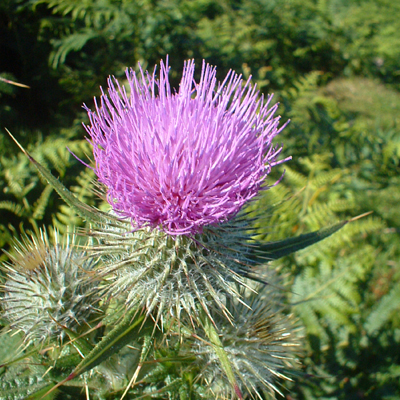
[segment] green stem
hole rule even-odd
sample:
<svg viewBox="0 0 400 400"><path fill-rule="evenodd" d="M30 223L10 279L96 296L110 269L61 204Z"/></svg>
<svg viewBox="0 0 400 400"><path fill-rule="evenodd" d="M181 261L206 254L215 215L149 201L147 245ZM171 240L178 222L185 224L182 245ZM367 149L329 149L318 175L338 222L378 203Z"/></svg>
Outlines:
<svg viewBox="0 0 400 400"><path fill-rule="evenodd" d="M230 362L228 356L220 339L219 335L208 314L203 309L199 307L199 314L202 325L205 333L209 339L211 343L225 373L236 394L239 399L243 399L241 392L238 385Z"/></svg>

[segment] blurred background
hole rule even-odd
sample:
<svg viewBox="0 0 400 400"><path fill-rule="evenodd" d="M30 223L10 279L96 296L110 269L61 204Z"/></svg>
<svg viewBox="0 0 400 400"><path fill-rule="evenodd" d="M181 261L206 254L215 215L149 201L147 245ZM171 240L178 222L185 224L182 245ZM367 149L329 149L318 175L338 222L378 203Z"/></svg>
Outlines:
<svg viewBox="0 0 400 400"><path fill-rule="evenodd" d="M91 154L81 122L88 122L83 103L93 108L93 96L98 96L109 74L124 80L126 67L137 68L137 62L150 69L168 54L172 68L171 79L175 87L179 81L184 59L195 58L200 73L202 59L217 66L219 79L223 79L230 68L252 79L263 93L274 93L283 121L292 120L277 140L285 145L283 155L293 157L271 176L270 184L285 171L285 177L279 185L261 195L248 209L259 218L256 226L259 240L270 241L298 235L371 211L371 215L353 222L324 242L270 265L278 271L288 289L287 302L303 327L305 336L303 366L284 392L287 399L400 399L400 67L400 2L388 0L159 0L0 0L0 77L28 85L29 90L0 81L0 248L9 249L11 238L52 224L64 232L68 225L83 224L41 178L3 129L7 127L38 161L49 167L82 201L102 207L92 190L93 174L72 156L66 147L86 161Z"/></svg>

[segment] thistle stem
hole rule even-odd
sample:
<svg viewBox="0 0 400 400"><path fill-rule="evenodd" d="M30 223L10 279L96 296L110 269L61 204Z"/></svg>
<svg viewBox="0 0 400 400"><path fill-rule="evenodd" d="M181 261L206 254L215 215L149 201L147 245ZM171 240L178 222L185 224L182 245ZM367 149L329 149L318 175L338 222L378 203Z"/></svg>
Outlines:
<svg viewBox="0 0 400 400"><path fill-rule="evenodd" d="M215 352L221 363L221 365L238 398L242 400L243 396L236 381L236 379L230 362L227 354L219 337L217 330L209 316L200 306L198 310L201 323L205 333L209 339L213 347Z"/></svg>

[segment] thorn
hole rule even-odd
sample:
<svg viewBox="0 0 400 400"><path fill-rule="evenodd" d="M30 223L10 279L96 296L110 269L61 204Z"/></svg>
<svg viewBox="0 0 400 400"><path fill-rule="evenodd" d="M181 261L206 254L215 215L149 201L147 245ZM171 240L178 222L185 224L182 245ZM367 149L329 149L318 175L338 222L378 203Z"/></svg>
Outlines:
<svg viewBox="0 0 400 400"><path fill-rule="evenodd" d="M76 377L76 373L74 372L72 372L69 376L62 381L58 383L54 386L48 391L44 394L42 398L44 398L54 391L56 389L61 386L65 383L75 378Z"/></svg>
<svg viewBox="0 0 400 400"><path fill-rule="evenodd" d="M9 135L12 139L17 145L26 156L31 160L33 160L33 159L29 154L22 146L17 140L11 133L7 128L4 128Z"/></svg>
<svg viewBox="0 0 400 400"><path fill-rule="evenodd" d="M58 384L56 385L61 385L61 384L71 380L75 378L76 375L75 372L72 372L66 379Z"/></svg>
<svg viewBox="0 0 400 400"><path fill-rule="evenodd" d="M15 86L22 87L22 88L26 88L30 89L30 87L24 84L23 84L13 81L0 77L0 80L6 83L11 84Z"/></svg>
<svg viewBox="0 0 400 400"><path fill-rule="evenodd" d="M237 384L235 384L234 387L235 392L239 399L242 400L243 400L243 396Z"/></svg>
<svg viewBox="0 0 400 400"><path fill-rule="evenodd" d="M364 213L360 215L350 219L348 222L352 222L367 216L373 214L373 211L369 211L369 212Z"/></svg>

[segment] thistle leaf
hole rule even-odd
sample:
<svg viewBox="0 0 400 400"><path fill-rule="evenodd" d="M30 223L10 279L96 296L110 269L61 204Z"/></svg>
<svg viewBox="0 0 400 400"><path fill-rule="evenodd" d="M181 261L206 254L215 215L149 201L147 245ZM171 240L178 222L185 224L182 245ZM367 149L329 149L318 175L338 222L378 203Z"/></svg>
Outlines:
<svg viewBox="0 0 400 400"><path fill-rule="evenodd" d="M16 399L35 400L43 399L46 400L50 400L54 398L58 393L54 392L45 396L44 395L53 384L44 381L40 381L40 378L35 376L31 376L29 377L19 378L14 381L5 382L1 384L1 389L0 400L12 400Z"/></svg>
<svg viewBox="0 0 400 400"><path fill-rule="evenodd" d="M75 367L81 362L82 358L78 352L74 352L76 353L69 354L65 356L57 358L53 364L54 369L65 370L70 370Z"/></svg>
<svg viewBox="0 0 400 400"><path fill-rule="evenodd" d="M74 370L67 378L60 382L51 389L51 391L71 380L77 377L86 371L90 370L116 353L133 339L138 337L139 331L141 330L145 315L141 315L137 317L137 309L132 309L126 313L125 317L105 336L102 339Z"/></svg>
<svg viewBox="0 0 400 400"><path fill-rule="evenodd" d="M23 339L22 335L12 335L8 327L1 332L0 339L0 368L10 365L22 359L27 357L25 352L24 354L21 349L22 347ZM10 351L11 348L14 351Z"/></svg>
<svg viewBox="0 0 400 400"><path fill-rule="evenodd" d="M355 221L373 213L371 212L367 212L348 220L342 221L336 224L322 228L317 231L312 232L295 237L286 239L281 241L271 242L254 246L254 254L253 258L257 261L266 260L276 260L308 247L321 241L335 233L347 224Z"/></svg>
<svg viewBox="0 0 400 400"><path fill-rule="evenodd" d="M43 387L39 390L37 391L33 394L23 399L26 400L51 400L55 398L58 394L57 392L53 392L49 394L46 395L46 394L53 384L51 383Z"/></svg>
<svg viewBox="0 0 400 400"><path fill-rule="evenodd" d="M322 229L295 237L286 239L281 241L271 242L264 244L260 244L256 249L256 253L255 258L257 259L276 260L300 250L304 249L330 236L339 230L350 221L345 220L331 226L322 228Z"/></svg>
<svg viewBox="0 0 400 400"><path fill-rule="evenodd" d="M81 355L82 353L83 357L85 357L93 350L93 346L83 337L78 336L76 333L69 329L65 326L62 326L63 329L70 339L72 344Z"/></svg>

